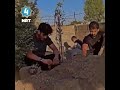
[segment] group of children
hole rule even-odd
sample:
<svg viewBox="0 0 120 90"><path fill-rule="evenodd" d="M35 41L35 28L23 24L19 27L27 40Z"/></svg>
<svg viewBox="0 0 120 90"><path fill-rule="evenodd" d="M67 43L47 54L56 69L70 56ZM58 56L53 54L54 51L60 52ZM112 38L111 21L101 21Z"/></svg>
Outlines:
<svg viewBox="0 0 120 90"><path fill-rule="evenodd" d="M92 21L89 25L89 28L90 34L84 37L83 41L79 39L75 36L72 36L71 39L74 43L74 46L73 47L69 46L67 42L64 43L64 45L66 48L66 50L65 50L67 54L71 54L69 55L74 56L78 54L83 54L81 55L86 56L90 54L95 55L102 55L103 52L105 47L105 32L99 30L99 25L96 21ZM67 47L68 45L68 49Z"/></svg>
<svg viewBox="0 0 120 90"><path fill-rule="evenodd" d="M45 70L52 69L50 68L60 64L61 56L59 51L49 36L52 32L53 31L50 25L46 23L41 23L36 31L33 35L33 39L34 45L33 49L28 51L26 54L25 59L25 64L29 66L34 64L38 64L39 67L40 65L42 70ZM73 47L69 46L67 42L64 43L64 45L66 48L66 52L70 53L71 56L73 56L77 54L81 54L86 57L86 56L90 54L97 55L101 55L104 49L105 45L105 33L100 31L99 29L99 25L98 22L94 21L93 21L89 24L89 28L90 34L84 37L83 41L79 40L76 36L72 36L71 40L74 42L74 46ZM47 55L45 55L46 49L46 48L48 45L53 52L53 54Z"/></svg>

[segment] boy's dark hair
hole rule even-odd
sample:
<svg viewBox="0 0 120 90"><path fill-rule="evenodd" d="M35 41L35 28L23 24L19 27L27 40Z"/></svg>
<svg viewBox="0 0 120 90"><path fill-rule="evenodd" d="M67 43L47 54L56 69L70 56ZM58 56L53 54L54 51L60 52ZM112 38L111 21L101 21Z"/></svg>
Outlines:
<svg viewBox="0 0 120 90"><path fill-rule="evenodd" d="M99 29L99 23L95 21L92 21L89 25L89 30L94 29Z"/></svg>
<svg viewBox="0 0 120 90"><path fill-rule="evenodd" d="M40 30L40 32L44 33L46 35L51 34L53 30L52 29L50 25L46 23L40 23L39 28L38 26L38 30Z"/></svg>
<svg viewBox="0 0 120 90"><path fill-rule="evenodd" d="M78 38L76 36L72 36L71 39L72 40L74 38Z"/></svg>

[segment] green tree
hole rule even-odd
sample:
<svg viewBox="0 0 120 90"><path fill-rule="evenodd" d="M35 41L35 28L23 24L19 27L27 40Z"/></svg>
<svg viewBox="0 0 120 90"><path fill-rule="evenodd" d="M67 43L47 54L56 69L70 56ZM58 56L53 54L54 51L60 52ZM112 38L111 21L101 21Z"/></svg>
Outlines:
<svg viewBox="0 0 120 90"><path fill-rule="evenodd" d="M95 20L99 22L103 20L104 20L105 16L104 17L105 9L104 5L103 0L86 0L85 3L84 10L85 14L84 18L86 21L90 21Z"/></svg>
<svg viewBox="0 0 120 90"><path fill-rule="evenodd" d="M28 50L32 47L32 36L35 29L36 31L37 27L35 26L35 22L38 18L39 10L37 9L35 4L33 3L35 2L28 2L28 0L15 0L15 66L20 68L20 66L21 68L23 64L23 60L24 56ZM29 17L31 20L31 22L21 22L21 19L25 18L24 17L23 18L21 14L20 11L21 13L21 8L25 6L25 5L30 7L32 11L31 16Z"/></svg>
<svg viewBox="0 0 120 90"><path fill-rule="evenodd" d="M69 24L72 25L77 24L81 24L81 22L79 21L73 21Z"/></svg>

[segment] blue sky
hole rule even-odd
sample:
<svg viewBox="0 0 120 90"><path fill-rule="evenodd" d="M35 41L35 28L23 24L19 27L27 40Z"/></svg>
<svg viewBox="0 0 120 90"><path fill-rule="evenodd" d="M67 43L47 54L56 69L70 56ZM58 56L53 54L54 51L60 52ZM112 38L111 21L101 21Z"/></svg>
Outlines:
<svg viewBox="0 0 120 90"><path fill-rule="evenodd" d="M78 15L75 15L75 16L77 20L82 20L82 19L84 15L83 13L84 13L83 9L84 5L84 0L64 0L63 7L64 13L65 11L65 16L67 16L69 18L74 18L73 14L74 15L74 11L75 13L76 14ZM56 4L60 1L62 0L38 0L37 3L38 4L37 7L39 8L40 12L40 17L45 17L41 20L46 21L45 19L49 19L50 18L44 16L52 16L54 15L55 7L56 9ZM71 20L67 20L67 19L65 20L69 22ZM52 22L50 19L49 22L51 21ZM54 17L50 17L52 18ZM70 15L72 16L69 16Z"/></svg>
<svg viewBox="0 0 120 90"><path fill-rule="evenodd" d="M69 21L74 19L74 13L75 11L75 14L78 14L76 15L75 16L76 20L81 21L79 20L83 20L84 12L84 8L83 10L84 6L84 1L86 0L64 0L63 7L64 13L65 11L65 16L67 16L69 18L73 18L73 19L66 19L66 21L71 22ZM47 18L49 17L46 17L44 16L53 16L54 14L55 9L56 5L59 1L63 1L61 0L38 0L37 3L37 7L39 8L40 12L40 17L45 17L43 19L42 20L46 22L48 21L48 23L49 22L52 23L52 19L51 21L50 19L51 19L54 17ZM49 19L49 20L49 21L48 20L46 21L45 19ZM70 15L72 16L69 16Z"/></svg>

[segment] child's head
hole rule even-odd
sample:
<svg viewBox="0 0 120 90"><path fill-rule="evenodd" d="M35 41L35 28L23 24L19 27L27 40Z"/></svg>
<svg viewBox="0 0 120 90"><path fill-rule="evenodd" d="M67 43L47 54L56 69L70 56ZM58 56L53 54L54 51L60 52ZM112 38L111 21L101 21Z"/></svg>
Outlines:
<svg viewBox="0 0 120 90"><path fill-rule="evenodd" d="M96 36L99 31L99 23L95 21L92 21L89 25L90 34L94 37Z"/></svg>
<svg viewBox="0 0 120 90"><path fill-rule="evenodd" d="M77 37L76 36L72 36L71 39L74 43L77 39Z"/></svg>

